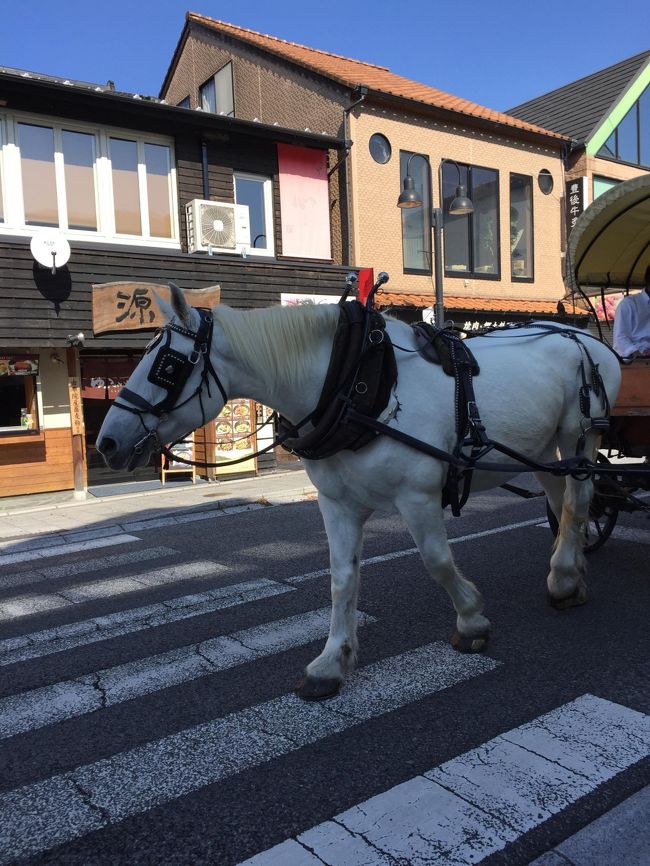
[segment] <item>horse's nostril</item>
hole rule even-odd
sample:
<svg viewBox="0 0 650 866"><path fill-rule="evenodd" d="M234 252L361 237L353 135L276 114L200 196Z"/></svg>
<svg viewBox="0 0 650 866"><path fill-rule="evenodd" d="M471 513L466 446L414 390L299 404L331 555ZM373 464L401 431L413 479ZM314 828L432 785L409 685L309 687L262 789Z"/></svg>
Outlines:
<svg viewBox="0 0 650 866"><path fill-rule="evenodd" d="M109 456L117 450L117 442L112 438L107 436L103 436L100 440L96 442L96 447L99 452L104 455Z"/></svg>

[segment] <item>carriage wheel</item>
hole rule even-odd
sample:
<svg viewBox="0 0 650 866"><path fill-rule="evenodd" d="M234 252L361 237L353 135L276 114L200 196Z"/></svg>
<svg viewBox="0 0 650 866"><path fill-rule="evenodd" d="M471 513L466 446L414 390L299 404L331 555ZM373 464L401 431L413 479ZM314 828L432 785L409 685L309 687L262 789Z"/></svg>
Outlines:
<svg viewBox="0 0 650 866"><path fill-rule="evenodd" d="M585 528L585 541L584 550L587 554L599 549L610 536L617 522L619 511L618 507L610 502L610 497L599 492L598 484L596 480L593 499L590 505L589 519ZM554 537L556 537L559 527L558 521L546 500L546 507L547 518ZM605 456L598 454L597 463L609 464L610 462Z"/></svg>

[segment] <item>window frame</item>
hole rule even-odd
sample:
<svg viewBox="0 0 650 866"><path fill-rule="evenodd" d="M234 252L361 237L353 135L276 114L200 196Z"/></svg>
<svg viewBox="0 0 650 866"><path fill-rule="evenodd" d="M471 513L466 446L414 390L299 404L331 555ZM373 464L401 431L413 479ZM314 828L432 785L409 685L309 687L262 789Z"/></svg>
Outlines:
<svg viewBox="0 0 650 866"><path fill-rule="evenodd" d="M512 209L512 182L513 178L519 178L529 181L530 189L530 233L529 252L531 264L530 271L530 276L515 276L513 268L513 256L514 250L510 249L510 272L512 281L518 283L533 283L535 279L535 233L534 228L535 224L534 211L534 185L533 176L517 172L509 172L509 204Z"/></svg>
<svg viewBox="0 0 650 866"><path fill-rule="evenodd" d="M274 200L273 177L266 175L262 175L244 171L233 170L233 200L237 205L237 177L245 180L262 182L264 201L264 212L267 231L270 235L271 243L269 247L267 234L267 244L265 248L254 247L254 240L251 236L251 245L246 248L247 255L275 258L276 254L274 215Z"/></svg>
<svg viewBox="0 0 650 866"><path fill-rule="evenodd" d="M200 108L208 113L213 113L218 116L235 117L235 98L234 75L234 66L232 60L228 60L201 84L198 89L198 104ZM217 101L217 77L227 69L230 66L230 90L232 107L231 112L219 111ZM203 89L211 83L214 89L215 110L203 108Z"/></svg>
<svg viewBox="0 0 650 866"><path fill-rule="evenodd" d="M429 155L400 149L398 154L399 166L399 189L402 190L408 161L412 157L419 157L425 162L425 170L428 177L424 178L423 184L428 183L429 206L428 213L423 212L424 228L422 236L424 257L428 260L428 268L414 268L405 266L405 242L404 227L405 211L412 210L407 208L403 209L400 217L402 250L402 267L404 275L420 275L429 276L433 275L432 218L433 197L432 190L432 175ZM406 161L404 175L402 175L402 160L404 156Z"/></svg>
<svg viewBox="0 0 650 866"><path fill-rule="evenodd" d="M648 109L650 109L650 84L648 84L618 123L594 155L596 158L648 170L650 166L642 161L643 149L641 115L641 100L645 96L648 103ZM624 159L620 156L619 139L619 128L632 112L634 113L636 157L635 162ZM615 152L605 153L601 152L613 136Z"/></svg>
<svg viewBox="0 0 650 866"><path fill-rule="evenodd" d="M55 228L71 240L94 243L116 243L133 246L181 248L175 151L173 138L130 129L86 123L47 115L36 115L30 112L0 110L0 162L3 168L4 222L0 222L0 233L4 235L30 237L39 232L53 230L49 227L28 224L25 220L21 155L18 137L18 123L50 128L54 130L55 148L54 161L59 223ZM91 134L94 138L94 152L93 175L95 183L96 230L69 228L65 179L65 164L62 140L64 131ZM129 235L116 232L115 224L110 138L136 141L138 146L138 180L140 195L140 217L143 235ZM148 233L149 225L147 179L144 155L146 143L168 147L169 157L168 187L172 238L154 236Z"/></svg>
<svg viewBox="0 0 650 866"><path fill-rule="evenodd" d="M502 279L500 226L501 221L500 204L500 170L493 167L466 163L456 163L459 167L467 169L467 196L474 202L472 173L473 169L492 172L496 175L496 269L494 273L483 272L475 270L474 253L474 226L475 212L459 216L465 216L468 221L468 235L469 269L465 271L461 270L452 270L447 267L445 224L451 215L444 207L444 184L443 171L447 164L455 172L454 160L442 158L439 170L439 181L440 197L443 214L443 248L442 255L444 278L475 279L497 281ZM453 181L455 187L458 181Z"/></svg>
<svg viewBox="0 0 650 866"><path fill-rule="evenodd" d="M0 444L9 437L32 437L41 435L41 422L38 401L38 377L37 373L32 373L26 375L1 377L7 380L13 379L22 380L25 388L25 400L27 412L32 417L34 424L33 428L28 428L17 425L0 427Z"/></svg>

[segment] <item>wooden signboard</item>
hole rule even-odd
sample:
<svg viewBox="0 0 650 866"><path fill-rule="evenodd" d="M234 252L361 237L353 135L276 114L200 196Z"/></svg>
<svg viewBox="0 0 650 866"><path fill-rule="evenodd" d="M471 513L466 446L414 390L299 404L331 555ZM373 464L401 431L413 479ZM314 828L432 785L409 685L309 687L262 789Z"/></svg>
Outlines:
<svg viewBox="0 0 650 866"><path fill-rule="evenodd" d="M170 290L168 285L139 282L118 282L94 284L92 288L93 329L95 335L111 332L155 330L166 323L156 301L156 293L165 301L170 301ZM220 303L220 286L216 285L207 288L184 290L185 298L190 305L196 307L210 308Z"/></svg>
<svg viewBox="0 0 650 866"><path fill-rule="evenodd" d="M68 393L69 399L72 435L83 435L85 431L82 406L81 392L79 379L75 376L68 379Z"/></svg>

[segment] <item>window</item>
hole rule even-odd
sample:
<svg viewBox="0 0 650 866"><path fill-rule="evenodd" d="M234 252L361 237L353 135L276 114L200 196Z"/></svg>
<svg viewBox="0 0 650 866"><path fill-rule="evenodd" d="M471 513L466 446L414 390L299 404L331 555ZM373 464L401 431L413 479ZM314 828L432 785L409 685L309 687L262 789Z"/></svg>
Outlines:
<svg viewBox="0 0 650 866"><path fill-rule="evenodd" d="M3 161L2 157L4 140L2 118L0 118L0 223L4 223L4 195L3 188L4 190L3 177Z"/></svg>
<svg viewBox="0 0 650 866"><path fill-rule="evenodd" d="M54 156L54 129L49 127L18 123L18 141L21 157L21 166L25 223L29 225L52 226L59 226L59 215Z"/></svg>
<svg viewBox="0 0 650 866"><path fill-rule="evenodd" d="M94 168L96 158L95 147L95 136L81 132L65 130L62 133L62 146L64 165L68 228L95 231L98 225L96 199L96 188Z"/></svg>
<svg viewBox="0 0 650 866"><path fill-rule="evenodd" d="M100 237L109 241L119 235L120 242L147 243L153 240L178 244L175 172L171 145L154 137L107 132L82 123L73 125L41 122L26 116L0 112L0 220L5 234L30 234L38 227L55 227L81 238Z"/></svg>
<svg viewBox="0 0 650 866"><path fill-rule="evenodd" d="M38 369L38 356L0 357L0 434L13 434L38 430L38 417L36 399L36 376Z"/></svg>
<svg viewBox="0 0 650 866"><path fill-rule="evenodd" d="M202 110L209 112L227 116L234 116L234 98L233 81L232 62L229 62L199 88L199 100Z"/></svg>
<svg viewBox="0 0 650 866"><path fill-rule="evenodd" d="M593 198L594 200L599 197L603 193L617 185L620 181L600 176L593 175Z"/></svg>
<svg viewBox="0 0 650 866"><path fill-rule="evenodd" d="M516 174L510 174L510 240L511 276L513 280L532 280L534 275L533 266L533 214L532 177Z"/></svg>
<svg viewBox="0 0 650 866"><path fill-rule="evenodd" d="M369 151L374 161L380 164L385 164L391 159L392 149L389 140L383 135L379 133L374 133L369 140Z"/></svg>
<svg viewBox="0 0 650 866"><path fill-rule="evenodd" d="M546 169L541 169L538 175L538 185L540 190L544 195L548 195L552 192L554 184L552 175L550 171Z"/></svg>
<svg viewBox="0 0 650 866"><path fill-rule="evenodd" d="M431 240L432 236L431 219L431 191L430 168L428 160L424 155L400 151L400 189L407 172L413 178L416 194L422 202L422 207L401 208L403 263L404 273L431 274Z"/></svg>
<svg viewBox="0 0 650 866"><path fill-rule="evenodd" d="M648 86L626 114L599 150L597 155L609 159L650 167L650 86Z"/></svg>
<svg viewBox="0 0 650 866"><path fill-rule="evenodd" d="M189 110L190 106L190 98L191 97L187 96L178 103L177 107L188 108Z"/></svg>
<svg viewBox="0 0 650 866"><path fill-rule="evenodd" d="M272 203L272 182L270 178L240 173L236 173L234 177L235 203L248 206L251 245L247 252L252 255L261 255L274 256L273 214Z"/></svg>
<svg viewBox="0 0 650 866"><path fill-rule="evenodd" d="M498 171L486 168L460 165L460 184L464 186L474 206L474 212L470 214L449 214L449 208L456 194L459 183L458 171L454 163L442 161L442 189L444 232L444 257L446 273L452 275L471 275L475 277L498 278L500 273L499 242Z"/></svg>

